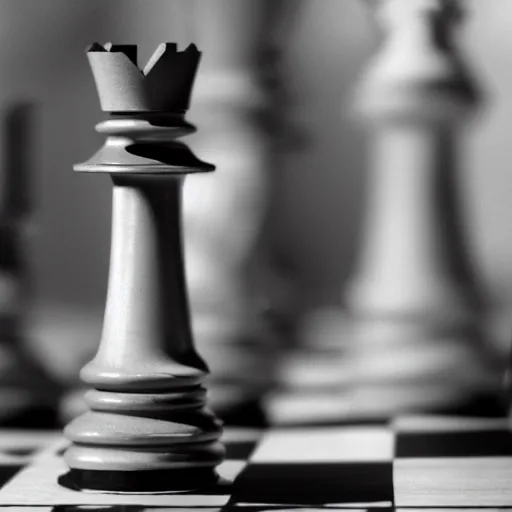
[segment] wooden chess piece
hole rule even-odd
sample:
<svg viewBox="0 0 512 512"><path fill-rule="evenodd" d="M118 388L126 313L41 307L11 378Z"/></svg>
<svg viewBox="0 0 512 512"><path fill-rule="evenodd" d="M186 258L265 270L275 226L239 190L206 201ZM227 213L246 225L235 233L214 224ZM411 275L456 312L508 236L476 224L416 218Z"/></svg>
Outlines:
<svg viewBox="0 0 512 512"><path fill-rule="evenodd" d="M25 424L32 427L49 427L54 425L58 391L56 384L51 380L47 372L30 351L27 336L27 323L31 282L28 266L26 229L33 210L30 154L33 149L31 145L31 135L33 119L33 105L21 102L10 107L5 114L4 131L4 163L0 178L0 424L18 426Z"/></svg>
<svg viewBox="0 0 512 512"><path fill-rule="evenodd" d="M280 164L277 159L278 148L289 135L289 129L279 125L287 98L283 91L281 75L282 52L285 47L286 24L293 9L287 1L210 0L193 3L193 23L198 41L210 50L198 75L191 117L202 128L191 140L191 147L215 162L217 169L213 175L196 175L187 180L184 190L184 207L186 270L190 293L194 335L201 352L212 368L212 407L229 423L261 424L267 421L259 406L262 397L275 386L277 355L282 344L282 333L275 325L292 316L290 305L295 297L289 293L291 282L276 267L269 241L269 217L275 195L280 187Z"/></svg>
<svg viewBox="0 0 512 512"><path fill-rule="evenodd" d="M218 442L222 425L205 406L205 390L202 384L208 369L195 350L191 333L181 247L181 191L185 173L212 171L214 167L197 159L185 144L175 140L195 130L184 119L200 55L194 44L179 52L175 44L160 44L142 72L137 66L137 47L130 45L101 45L94 43L87 53L99 94L102 109L111 115L96 128L107 136L106 143L90 160L74 167L76 171L109 173L113 182L113 210L110 273L102 337L96 357L81 371L82 380L95 388L85 395L90 411L72 421L65 429L65 434L72 443L64 456L70 470L61 480L62 484L80 488L110 491L149 492L192 489L212 483L216 478L215 468L223 459L223 446Z"/></svg>
<svg viewBox="0 0 512 512"><path fill-rule="evenodd" d="M357 88L357 112L369 129L370 190L362 249L347 295L347 303L355 322L351 366L354 390L354 410L364 413L384 414L409 410L456 409L480 393L492 395L498 388L498 378L482 334L483 301L463 234L458 195L458 151L461 126L478 104L479 96L475 84L453 42L453 28L461 17L460 4L454 0L377 0L372 3L385 32L385 43L369 65Z"/></svg>

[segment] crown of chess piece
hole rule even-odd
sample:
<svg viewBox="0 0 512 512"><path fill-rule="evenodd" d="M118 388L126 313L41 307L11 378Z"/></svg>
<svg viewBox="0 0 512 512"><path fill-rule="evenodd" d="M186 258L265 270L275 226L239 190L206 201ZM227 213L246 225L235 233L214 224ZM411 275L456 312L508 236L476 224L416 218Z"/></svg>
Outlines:
<svg viewBox="0 0 512 512"><path fill-rule="evenodd" d="M492 354L482 335L482 317L485 307L464 236L457 196L457 148L462 124L480 103L477 88L452 41L454 25L461 17L460 4L452 0L380 0L371 2L385 32L383 45L364 73L356 92L356 110L370 129L369 161L371 177L366 229L358 265L347 294L347 304L355 320L352 369L355 383L355 408L383 413L410 410L455 408L480 394L492 396L500 386Z"/></svg>
<svg viewBox="0 0 512 512"><path fill-rule="evenodd" d="M215 467L223 460L224 449L220 443L221 423L205 406L205 390L202 383L208 372L206 365L195 350L191 333L181 243L181 188L186 173L212 171L214 167L196 158L187 146L176 139L195 130L184 118L200 56L194 44L179 52L175 44L161 44L142 72L137 68L137 46L93 44L87 52L103 110L110 114L108 119L97 126L98 132L108 135L104 145L89 161L73 166L76 171L109 173L113 182L112 238L109 281L102 337L96 356L81 371L82 380L93 388L85 398L90 410L70 423L64 433L72 443L64 456L70 470L61 480L61 484L78 488L121 492L189 490L211 484L216 480Z"/></svg>

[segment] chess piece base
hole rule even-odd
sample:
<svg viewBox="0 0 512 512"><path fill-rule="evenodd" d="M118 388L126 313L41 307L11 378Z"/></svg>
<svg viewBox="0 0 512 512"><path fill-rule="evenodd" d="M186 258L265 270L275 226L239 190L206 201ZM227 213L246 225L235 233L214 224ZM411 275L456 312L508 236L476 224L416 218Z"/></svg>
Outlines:
<svg viewBox="0 0 512 512"><path fill-rule="evenodd" d="M59 478L59 484L70 489L82 491L97 491L121 493L146 493L191 491L195 489L207 487L214 484L218 481L218 476L214 469L210 468L180 468L182 469L164 470L134 471L121 471L71 470Z"/></svg>

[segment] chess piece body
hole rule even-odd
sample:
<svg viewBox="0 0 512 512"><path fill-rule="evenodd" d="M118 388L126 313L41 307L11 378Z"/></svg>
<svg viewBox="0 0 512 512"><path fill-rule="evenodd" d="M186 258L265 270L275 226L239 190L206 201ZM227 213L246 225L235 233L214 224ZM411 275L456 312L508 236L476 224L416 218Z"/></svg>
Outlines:
<svg viewBox="0 0 512 512"><path fill-rule="evenodd" d="M357 88L357 112L368 128L369 146L370 188L362 249L347 297L347 303L355 321L352 368L355 387L354 407L386 413L405 410L449 408L463 402L472 395L497 389L490 355L482 338L483 301L465 239L459 208L458 149L462 126L479 102L478 91L452 41L452 31L461 14L458 3L451 0L380 0L373 3L386 33L383 46L368 67Z"/></svg>
<svg viewBox="0 0 512 512"><path fill-rule="evenodd" d="M267 420L260 406L263 397L276 385L278 356L286 336L277 326L285 316L289 318L297 299L290 294L291 282L277 267L271 246L269 217L274 199L280 189L282 170L277 156L290 132L282 126L288 96L283 91L282 54L286 47L287 22L293 17L290 2L281 0L261 1L213 0L193 2L194 25L202 45L209 48L194 91L192 114L194 120L202 129L190 139L192 148L216 163L216 172L210 175L197 175L188 179L184 189L184 205L186 270L190 291L193 328L198 346L212 369L212 406L229 423L260 425Z"/></svg>
<svg viewBox="0 0 512 512"><path fill-rule="evenodd" d="M202 384L208 369L195 350L191 333L181 247L181 191L185 173L212 171L214 167L197 159L186 145L175 139L194 131L184 118L200 53L192 46L182 52L176 51L176 45L165 44L158 47L142 74L136 66L136 47L93 45L88 53L103 109L111 114L108 120L98 125L98 131L107 135L107 142L88 162L74 166L77 171L110 173L113 184L112 241L109 282L102 337L96 357L81 371L82 380L94 388L85 395L90 410L66 426L65 433L72 443L64 457L71 470L64 481L80 487L112 491L150 491L185 490L209 484L215 480L215 468L224 456L220 442L221 424L205 406L205 390Z"/></svg>

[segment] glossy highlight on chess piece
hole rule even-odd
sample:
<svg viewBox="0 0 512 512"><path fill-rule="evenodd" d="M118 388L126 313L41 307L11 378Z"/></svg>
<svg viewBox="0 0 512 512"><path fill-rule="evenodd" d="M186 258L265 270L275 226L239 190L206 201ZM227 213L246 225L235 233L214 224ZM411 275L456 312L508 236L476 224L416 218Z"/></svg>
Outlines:
<svg viewBox="0 0 512 512"><path fill-rule="evenodd" d="M108 135L105 144L91 159L74 167L76 171L109 173L113 182L112 240L109 282L102 337L96 357L81 371L82 380L94 388L86 393L85 398L90 410L70 423L64 432L72 444L64 456L70 470L61 480L62 485L111 492L154 492L185 491L212 484L217 480L215 468L223 459L224 449L220 443L221 423L205 406L206 392L202 383L208 372L206 365L195 350L191 332L181 244L181 193L184 177L187 173L212 171L214 167L196 158L186 145L176 139L195 130L184 118L201 52L193 45L179 52L176 45L167 43L159 46L142 72L137 66L137 47L130 45L101 45L94 43L87 53L96 83L102 109L110 114L108 119L97 126L98 132Z"/></svg>

